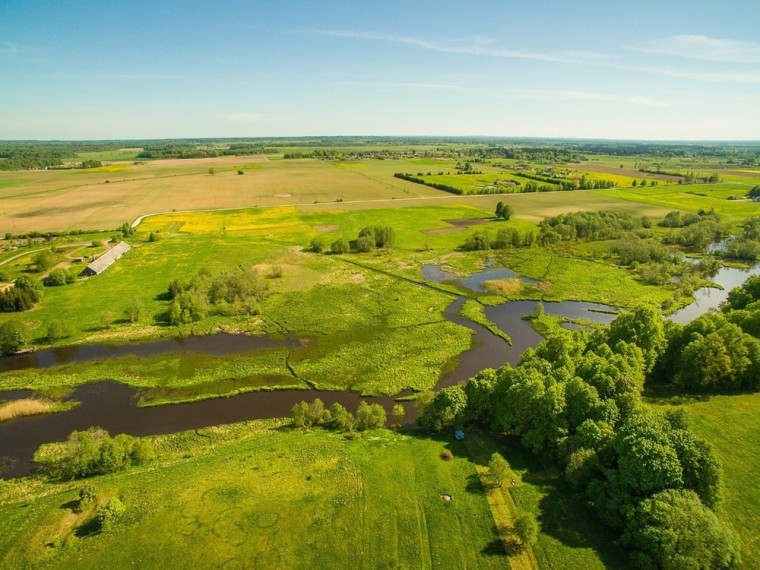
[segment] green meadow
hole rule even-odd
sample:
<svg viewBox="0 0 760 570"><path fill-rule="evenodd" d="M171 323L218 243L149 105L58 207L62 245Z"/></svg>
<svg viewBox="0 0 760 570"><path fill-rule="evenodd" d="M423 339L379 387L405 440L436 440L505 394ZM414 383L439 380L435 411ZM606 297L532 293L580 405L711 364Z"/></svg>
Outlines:
<svg viewBox="0 0 760 570"><path fill-rule="evenodd" d="M719 517L739 534L742 542L742 562L744 568L757 568L760 564L760 490L757 484L757 475L760 470L760 456L757 452L760 447L760 394L732 394L734 395L653 397L649 400L654 409L680 407L687 411L690 425L697 435L711 443L723 468L724 498L717 510Z"/></svg>
<svg viewBox="0 0 760 570"><path fill-rule="evenodd" d="M77 513L77 494L84 482L43 482L39 479L6 483L0 498L0 565L4 567L117 568L133 564L143 567L175 566L177 554L201 567L250 567L306 568L323 567L505 568L522 547L514 545L511 531L496 526L476 467L485 463L493 445L505 454L520 485L505 492L513 493L520 512L535 514L542 529L534 551L542 567L624 568L624 560L605 539L592 514L576 501L554 472L518 448L475 434L471 444L450 439L421 437L413 432L371 431L356 439L318 429L310 431L294 430L277 421L257 421L150 438L158 454L157 460L116 474L96 477L87 481L96 487L96 502ZM98 507L115 496L127 507L124 516L115 528L102 532L91 522ZM440 455L447 449L454 457L445 461ZM572 519L575 530L563 528Z"/></svg>

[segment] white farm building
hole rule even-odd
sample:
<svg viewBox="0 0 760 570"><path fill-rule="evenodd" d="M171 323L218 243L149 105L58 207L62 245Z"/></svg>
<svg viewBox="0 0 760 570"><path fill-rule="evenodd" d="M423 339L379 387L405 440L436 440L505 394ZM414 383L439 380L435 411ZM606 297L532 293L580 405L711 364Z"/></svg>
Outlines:
<svg viewBox="0 0 760 570"><path fill-rule="evenodd" d="M123 255L132 248L128 243L122 241L104 253L85 268L80 275L85 276L93 276L101 273Z"/></svg>

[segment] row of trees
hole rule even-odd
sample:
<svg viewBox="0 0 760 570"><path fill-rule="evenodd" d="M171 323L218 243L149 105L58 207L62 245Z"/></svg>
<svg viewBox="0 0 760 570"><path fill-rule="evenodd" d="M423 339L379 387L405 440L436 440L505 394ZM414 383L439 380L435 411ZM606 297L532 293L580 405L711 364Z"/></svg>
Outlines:
<svg viewBox="0 0 760 570"><path fill-rule="evenodd" d="M352 250L361 253L366 253L378 249L389 249L395 244L396 236L395 230L389 226L367 226L362 229L355 240L348 241L341 237L331 243L330 248L331 253L338 254L348 253ZM324 239L320 237L315 237L310 244L310 250L316 253L322 253L326 248Z"/></svg>
<svg viewBox="0 0 760 570"><path fill-rule="evenodd" d="M477 231L470 235L462 246L463 249L469 251L485 251L495 249L503 249L521 247L532 247L536 241L536 235L533 231L526 232L521 234L517 229L511 228L498 229L494 237L487 231Z"/></svg>
<svg viewBox="0 0 760 570"><path fill-rule="evenodd" d="M562 214L557 216L544 218L539 224L541 235L557 236L559 241L590 240L598 240L615 239L621 237L624 233L644 228L647 229L651 227L651 220L646 216L638 217L626 212L608 211L603 210L599 211L584 211ZM549 239L550 243L556 239Z"/></svg>
<svg viewBox="0 0 760 570"><path fill-rule="evenodd" d="M317 398L310 403L303 401L294 404L290 411L290 416L292 423L295 427L308 428L314 426L321 426L340 431L363 431L369 429L381 428L385 426L387 418L384 408L378 404L369 404L364 401L360 401L355 415L348 411L344 406L336 402L326 409L321 399ZM406 414L402 404L395 404L392 410L393 425L399 426L403 424Z"/></svg>
<svg viewBox="0 0 760 570"><path fill-rule="evenodd" d="M418 424L430 430L448 430L470 421L517 436L528 449L560 463L568 481L586 496L605 524L620 534L622 543L632 550L632 558L638 567L727 567L739 560L739 542L734 533L720 523L712 511L721 499L721 469L709 444L698 439L689 429L684 412L656 413L642 406L639 400L645 379L656 367L668 344L665 324L657 308L643 307L619 316L607 330L591 333L558 331L534 349L525 352L518 366L483 371L463 386L448 387L422 400Z"/></svg>

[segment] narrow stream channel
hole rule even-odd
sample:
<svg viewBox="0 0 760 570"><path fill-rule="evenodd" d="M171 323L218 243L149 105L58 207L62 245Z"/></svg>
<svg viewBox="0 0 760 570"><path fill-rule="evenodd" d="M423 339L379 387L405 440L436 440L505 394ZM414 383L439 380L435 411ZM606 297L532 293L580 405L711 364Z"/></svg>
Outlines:
<svg viewBox="0 0 760 570"><path fill-rule="evenodd" d="M15 419L0 423L0 468L4 477L18 477L31 473L36 468L30 457L40 445L47 442L65 440L72 431L99 426L113 434L126 433L137 436L163 434L246 420L286 416L294 403L319 397L328 405L337 402L354 411L361 400L382 404L389 416L395 401L392 397L364 398L353 392L290 390L252 392L233 396L188 403L141 408L136 405L138 390L113 382L99 382L80 386L73 391L71 398L82 403L70 411ZM486 317L513 339L511 346L484 327L461 316L459 312L467 297L452 295L453 300L444 313L446 318L473 331L471 348L463 353L444 370L437 386L441 388L463 382L485 368L497 368L506 363L516 365L525 350L538 344L543 339L522 317L534 311L538 301L513 301L485 308ZM105 344L52 349L0 360L0 372L28 368L45 368L53 365L131 355L143 356L192 352L223 355L286 345L287 339L218 334L213 336L165 340L149 343L114 346ZM615 308L600 304L580 302L543 302L545 313L574 320L583 319L608 325L615 317ZM486 280L520 277L507 269L490 267L467 278L459 278L433 266L426 266L422 273L431 281L446 282L457 280L466 291L481 292ZM722 271L715 280L727 288L739 285L750 275L760 272L756 269ZM672 318L694 318L712 306L696 301L691 316L678 317L692 305L674 314ZM0 392L0 401L30 397L31 391ZM414 410L411 402L404 402L408 422L414 422Z"/></svg>

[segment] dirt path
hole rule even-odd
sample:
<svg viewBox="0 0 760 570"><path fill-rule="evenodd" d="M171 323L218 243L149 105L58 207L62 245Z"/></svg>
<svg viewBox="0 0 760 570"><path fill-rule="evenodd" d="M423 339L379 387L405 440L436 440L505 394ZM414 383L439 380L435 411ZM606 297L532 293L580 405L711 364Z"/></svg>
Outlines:
<svg viewBox="0 0 760 570"><path fill-rule="evenodd" d="M508 557L510 567L514 570L537 570L539 566L531 545L523 544L514 532L514 523L519 515L519 511L508 488L504 486L500 488L492 487L488 478L488 469L485 465L477 464L476 469L484 489L489 506L498 532ZM477 445L470 445L467 439L470 455L478 455ZM519 477L513 474L509 477L519 482ZM478 438L475 433L467 437Z"/></svg>
<svg viewBox="0 0 760 570"><path fill-rule="evenodd" d="M29 254L44 251L49 248L41 248L43 249L28 250L2 261L0 261L0 266L8 263L14 260Z"/></svg>

